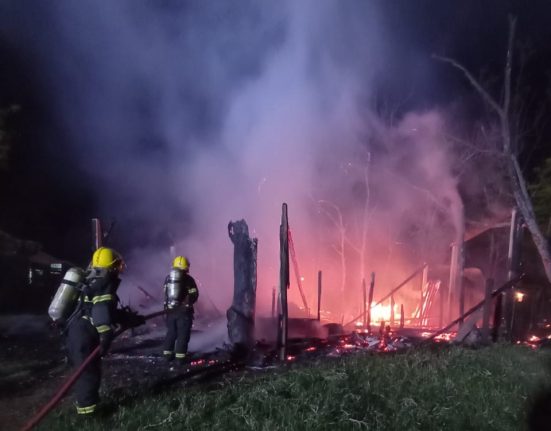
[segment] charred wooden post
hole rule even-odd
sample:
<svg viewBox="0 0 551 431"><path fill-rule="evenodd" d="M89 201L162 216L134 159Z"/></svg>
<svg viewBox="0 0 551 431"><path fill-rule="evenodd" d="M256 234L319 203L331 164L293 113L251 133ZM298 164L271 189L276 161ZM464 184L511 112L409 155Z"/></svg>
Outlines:
<svg viewBox="0 0 551 431"><path fill-rule="evenodd" d="M489 344L490 340L490 323L491 307L492 299L491 295L493 290L494 284L494 280L490 278L486 280L485 291L485 296L483 310L482 335L482 344Z"/></svg>
<svg viewBox="0 0 551 431"><path fill-rule="evenodd" d="M504 300L503 297L503 293L497 296L495 303L494 316L493 321L492 334L491 334L493 342L497 342L499 338L500 328L502 321L502 309Z"/></svg>
<svg viewBox="0 0 551 431"><path fill-rule="evenodd" d="M367 290L366 286L365 279L362 279L362 291L363 295L362 308L363 320L362 324L364 329L367 328L367 309L366 311L367 303Z"/></svg>
<svg viewBox="0 0 551 431"><path fill-rule="evenodd" d="M371 274L371 279L370 283L368 299L367 314L366 326L364 327L369 331L367 332L371 333L371 311L373 299L374 292L375 278L375 274L373 271Z"/></svg>
<svg viewBox="0 0 551 431"><path fill-rule="evenodd" d="M272 318L276 318L275 317L276 308L275 310L276 301L276 289L277 288L273 287L272 292L272 297L271 314Z"/></svg>
<svg viewBox="0 0 551 431"><path fill-rule="evenodd" d="M458 292L459 298L459 316L463 315L465 311L465 287L463 281L464 254L464 245L462 240L458 247L458 251L456 273L456 288Z"/></svg>
<svg viewBox="0 0 551 431"><path fill-rule="evenodd" d="M439 299L439 321L438 326L440 329L443 325L444 319L444 313L445 293L445 288L444 290L441 286L440 290Z"/></svg>
<svg viewBox="0 0 551 431"><path fill-rule="evenodd" d="M518 209L516 208L512 209L510 229L508 253L508 274L507 279L510 280L517 276L520 258L520 246L522 229L521 228L522 221ZM503 296L502 313L502 317L505 321L505 330L507 339L512 340L513 323L514 313L514 293L512 289Z"/></svg>
<svg viewBox="0 0 551 431"><path fill-rule="evenodd" d="M318 272L318 293L317 312L317 319L319 322L321 317L320 313L321 307L322 285L322 272L320 269Z"/></svg>
<svg viewBox="0 0 551 431"><path fill-rule="evenodd" d="M234 268L234 292L232 306L227 310L228 328L229 339L235 355L239 357L244 357L250 352L254 344L254 324L256 300L256 280L257 238L250 239L247 223L243 220L228 223L228 234L234 246L234 254L233 258Z"/></svg>
<svg viewBox="0 0 551 431"><path fill-rule="evenodd" d="M419 318L418 324L421 328L422 322L423 306L425 299L425 291L427 286L428 276L428 266L426 263L423 269L421 281L420 295Z"/></svg>
<svg viewBox="0 0 551 431"><path fill-rule="evenodd" d="M448 287L447 308L446 312L448 320L452 320L452 314L453 316L452 307L453 297L457 294L456 289L457 274L458 254L458 247L455 242L452 246L450 264L450 270Z"/></svg>
<svg viewBox="0 0 551 431"><path fill-rule="evenodd" d="M286 358L286 352L288 333L288 319L287 296L287 290L289 287L289 251L288 232L289 228L288 219L287 204L283 202L282 209L282 213L280 229L280 273L279 296L278 336L278 341L279 359L283 362Z"/></svg>
<svg viewBox="0 0 551 431"><path fill-rule="evenodd" d="M403 329L404 327L405 318L404 311L404 307L402 303L400 306L400 329Z"/></svg>
<svg viewBox="0 0 551 431"><path fill-rule="evenodd" d="M390 302L391 309L390 310L390 325L392 328L395 324L395 315L394 310L395 304L394 297L395 296L391 295Z"/></svg>
<svg viewBox="0 0 551 431"><path fill-rule="evenodd" d="M93 218L92 221L92 231L93 235L94 247L97 251L98 248L102 247L103 243L103 232L101 222L99 218Z"/></svg>

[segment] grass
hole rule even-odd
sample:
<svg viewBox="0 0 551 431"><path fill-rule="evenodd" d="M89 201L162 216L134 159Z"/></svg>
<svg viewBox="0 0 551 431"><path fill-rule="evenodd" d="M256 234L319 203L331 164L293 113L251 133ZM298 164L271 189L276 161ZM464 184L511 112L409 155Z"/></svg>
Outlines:
<svg viewBox="0 0 551 431"><path fill-rule="evenodd" d="M283 371L227 377L214 386L177 387L157 395L141 393L132 398L108 397L107 402L118 407L113 414L102 418L79 419L73 410L63 409L52 414L41 424L41 429L54 430L185 430L351 430L358 429L381 430L523 430L529 398L548 383L545 364L550 358L548 353L519 346L497 345L477 351L445 346L436 350L416 350L392 356L377 356L359 355L294 365Z"/></svg>

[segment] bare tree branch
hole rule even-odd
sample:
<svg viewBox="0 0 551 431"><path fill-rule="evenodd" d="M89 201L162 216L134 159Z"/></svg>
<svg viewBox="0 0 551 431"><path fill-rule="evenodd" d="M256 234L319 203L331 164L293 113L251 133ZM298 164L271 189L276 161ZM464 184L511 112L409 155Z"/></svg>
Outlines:
<svg viewBox="0 0 551 431"><path fill-rule="evenodd" d="M495 101L472 74L463 66L456 61L450 58L436 55L437 54L433 54L433 58L450 64L460 70L465 76L473 86L482 96L485 100L496 112L500 117L500 118L504 116L503 109Z"/></svg>

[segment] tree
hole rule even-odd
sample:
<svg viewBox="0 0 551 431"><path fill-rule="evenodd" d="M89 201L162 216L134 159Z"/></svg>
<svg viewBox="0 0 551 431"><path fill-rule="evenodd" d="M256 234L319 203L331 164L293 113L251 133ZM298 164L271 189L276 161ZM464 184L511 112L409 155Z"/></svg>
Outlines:
<svg viewBox="0 0 551 431"><path fill-rule="evenodd" d="M350 236L340 207L334 203L326 200L318 200L319 208L333 224L338 234L338 244L332 246L334 250L340 258L341 268L341 283L340 290L343 294L347 280L347 272L346 255L345 250L347 244L359 257L359 280L361 284L366 276L366 269L367 239L369 221L370 187L370 174L371 154L367 151L365 162L359 165L348 163L347 168L354 171L354 175L358 175L359 181L364 189L363 194L360 214L355 220L355 232L358 234L353 237L358 239L354 242Z"/></svg>
<svg viewBox="0 0 551 431"><path fill-rule="evenodd" d="M500 155L504 160L505 167L515 202L531 235L541 257L547 278L551 283L551 256L546 239L540 230L528 190L526 181L518 160L519 151L521 147L522 136L518 128L511 127L520 120L511 113L511 100L513 57L516 23L516 19L510 16L509 23L509 33L503 81L503 99L500 103L473 75L468 69L452 58L437 56L433 56L437 59L450 64L462 72L469 82L478 93L490 109L497 117L499 126L500 142Z"/></svg>
<svg viewBox="0 0 551 431"><path fill-rule="evenodd" d="M543 165L536 170L537 180L528 187L533 201L534 209L535 214L541 229L545 231L548 238L551 234L551 158L549 158L544 161Z"/></svg>
<svg viewBox="0 0 551 431"><path fill-rule="evenodd" d="M360 283L364 283L366 276L366 266L367 238L369 223L370 189L370 175L371 153L367 152L365 161L361 166L361 177L364 190L359 219L356 220L357 230L359 234L357 242L348 241L353 250L357 252L359 256L360 271L360 275L359 279Z"/></svg>
<svg viewBox="0 0 551 431"><path fill-rule="evenodd" d="M341 272L341 282L340 286L341 298L343 297L346 281L347 273L347 269L345 251L345 244L347 240L346 228L341 210L336 204L325 200L318 200L319 208L328 218L333 224L337 231L339 236L339 240L338 244L332 246L334 250L340 258Z"/></svg>

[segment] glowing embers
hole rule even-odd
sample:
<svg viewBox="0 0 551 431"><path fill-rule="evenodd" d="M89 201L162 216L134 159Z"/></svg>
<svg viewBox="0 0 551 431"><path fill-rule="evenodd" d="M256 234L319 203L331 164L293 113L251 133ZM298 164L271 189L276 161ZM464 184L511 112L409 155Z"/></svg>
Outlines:
<svg viewBox="0 0 551 431"><path fill-rule="evenodd" d="M441 334L440 334L432 339L436 342L449 342L453 340L456 337L457 333L455 332L446 332ZM428 338L432 336L434 332L422 332L421 335L424 338Z"/></svg>
<svg viewBox="0 0 551 431"><path fill-rule="evenodd" d="M329 356L340 356L352 352L366 351L383 352L388 352L400 350L411 346L413 343L404 337L396 337L392 332L384 330L384 332L376 335L374 334L367 334L363 332L357 332L340 338L337 345L332 348L328 355Z"/></svg>
<svg viewBox="0 0 551 431"><path fill-rule="evenodd" d="M542 344L544 342L547 340L551 339L551 335L549 335L544 338L535 335L531 335L522 344L526 345L533 349L538 349ZM521 341L517 341L517 344L521 344Z"/></svg>

